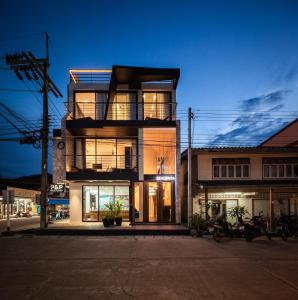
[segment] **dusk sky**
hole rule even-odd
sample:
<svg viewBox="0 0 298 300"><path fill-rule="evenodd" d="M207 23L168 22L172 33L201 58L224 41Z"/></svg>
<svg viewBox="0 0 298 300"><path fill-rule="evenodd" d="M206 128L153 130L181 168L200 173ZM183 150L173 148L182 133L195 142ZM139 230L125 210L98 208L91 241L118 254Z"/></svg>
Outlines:
<svg viewBox="0 0 298 300"><path fill-rule="evenodd" d="M177 67L181 69L181 75L177 91L178 110L182 120L182 149L186 144L186 111L190 105L193 109L196 117L193 141L195 147L204 146L225 146L258 145L261 141L298 116L297 100L298 94L298 1L114 1L12 1L1 1L0 38L0 68L6 67L3 58L5 54L23 50L32 52L39 56L44 55L44 39L41 33L47 31L50 37L50 75L63 94L63 99L50 98L59 111L57 112L52 103L50 111L54 126L58 127L58 120L64 112L64 102L67 98L66 88L69 80L68 68L109 68L113 65L120 65L158 67ZM0 142L0 177L13 177L40 173L40 151L29 145L19 145L14 142ZM0 101L31 121L40 119L42 110L40 93L34 93L35 97L29 92L8 92L1 89L26 89L25 85L10 70L0 70L0 97ZM0 138L13 136L14 131L2 117L0 117ZM28 83L29 88L35 88Z"/></svg>

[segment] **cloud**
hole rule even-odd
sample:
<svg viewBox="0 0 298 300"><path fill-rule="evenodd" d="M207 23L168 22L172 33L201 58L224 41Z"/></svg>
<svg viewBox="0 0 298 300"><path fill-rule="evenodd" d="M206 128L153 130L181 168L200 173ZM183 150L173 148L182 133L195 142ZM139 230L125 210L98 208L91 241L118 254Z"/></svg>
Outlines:
<svg viewBox="0 0 298 300"><path fill-rule="evenodd" d="M288 123L283 118L276 115L277 112L284 108L284 104L283 103L286 97L290 92L289 90L278 90L261 96L242 100L239 106L240 110L240 115L231 122L229 124L226 132L218 134L208 143L207 147L218 146L256 146Z"/></svg>

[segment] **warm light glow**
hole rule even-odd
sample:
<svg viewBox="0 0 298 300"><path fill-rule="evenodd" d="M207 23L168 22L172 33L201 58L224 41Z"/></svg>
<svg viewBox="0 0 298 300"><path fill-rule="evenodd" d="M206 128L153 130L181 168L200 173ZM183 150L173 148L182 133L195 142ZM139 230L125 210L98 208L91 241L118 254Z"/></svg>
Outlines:
<svg viewBox="0 0 298 300"><path fill-rule="evenodd" d="M230 195L239 194L243 194L240 192L224 192L224 195Z"/></svg>

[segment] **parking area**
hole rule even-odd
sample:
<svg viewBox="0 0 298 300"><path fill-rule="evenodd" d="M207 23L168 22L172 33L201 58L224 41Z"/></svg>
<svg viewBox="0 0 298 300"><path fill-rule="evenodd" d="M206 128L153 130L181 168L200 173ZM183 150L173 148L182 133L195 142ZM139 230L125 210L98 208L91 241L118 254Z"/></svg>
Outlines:
<svg viewBox="0 0 298 300"><path fill-rule="evenodd" d="M204 238L153 236L121 237L16 236L0 238L0 291L1 299L129 299L298 299L298 240L291 240L284 242L277 238L272 241L261 238L249 243L242 240L227 240L217 243L210 238Z"/></svg>

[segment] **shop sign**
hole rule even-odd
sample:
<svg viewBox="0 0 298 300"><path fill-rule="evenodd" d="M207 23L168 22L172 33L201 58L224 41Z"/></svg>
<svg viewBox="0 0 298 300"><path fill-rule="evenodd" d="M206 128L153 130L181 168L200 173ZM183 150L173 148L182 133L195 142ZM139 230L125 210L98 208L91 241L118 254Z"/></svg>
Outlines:
<svg viewBox="0 0 298 300"><path fill-rule="evenodd" d="M14 191L12 190L2 190L3 200L3 204L12 204L14 203L15 195Z"/></svg>
<svg viewBox="0 0 298 300"><path fill-rule="evenodd" d="M173 181L175 180L175 176L171 175L158 175L157 177L156 175L156 180L159 181Z"/></svg>
<svg viewBox="0 0 298 300"><path fill-rule="evenodd" d="M50 187L50 192L53 193L63 193L65 190L65 184L63 183L58 183L56 184L51 184Z"/></svg>

